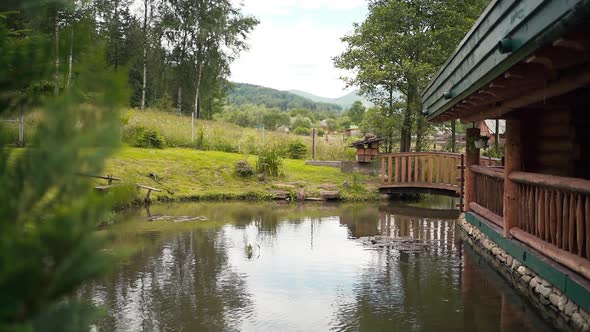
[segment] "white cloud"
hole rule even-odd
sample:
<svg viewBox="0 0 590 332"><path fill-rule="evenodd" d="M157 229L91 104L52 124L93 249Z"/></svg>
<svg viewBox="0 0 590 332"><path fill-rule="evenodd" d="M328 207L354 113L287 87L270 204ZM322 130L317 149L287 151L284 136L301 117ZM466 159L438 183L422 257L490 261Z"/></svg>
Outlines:
<svg viewBox="0 0 590 332"><path fill-rule="evenodd" d="M256 84L283 90L294 89L303 90L325 97L337 97L346 93L343 82L338 77L343 73L333 67L332 58L342 52L345 46L339 39L352 29L352 23L362 21L366 12L366 4L364 0L246 0L244 11L259 18L261 23L252 34L250 40L251 49L244 53L232 66L232 81Z"/></svg>

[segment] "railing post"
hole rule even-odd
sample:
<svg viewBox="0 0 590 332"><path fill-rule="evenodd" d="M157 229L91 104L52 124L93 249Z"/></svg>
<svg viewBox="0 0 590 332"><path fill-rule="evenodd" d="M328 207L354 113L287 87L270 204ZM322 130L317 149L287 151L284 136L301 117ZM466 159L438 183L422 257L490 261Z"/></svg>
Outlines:
<svg viewBox="0 0 590 332"><path fill-rule="evenodd" d="M517 119L506 119L506 126L505 158L504 179L504 211L503 215L504 219L504 237L510 237L510 229L518 225L518 184L509 178L511 172L522 170L522 155L521 132L521 122Z"/></svg>
<svg viewBox="0 0 590 332"><path fill-rule="evenodd" d="M460 200L459 204L460 212L466 211L465 210L465 163L464 156L465 155L461 154L460 171L460 179L459 183L460 187Z"/></svg>
<svg viewBox="0 0 590 332"><path fill-rule="evenodd" d="M476 148L473 142L480 136L480 128L468 128L466 131L466 139L468 143L466 150L465 183L466 181L465 190L465 211L470 211L469 203L473 201L474 187L474 176L471 170L471 165L479 165L480 154L480 150Z"/></svg>

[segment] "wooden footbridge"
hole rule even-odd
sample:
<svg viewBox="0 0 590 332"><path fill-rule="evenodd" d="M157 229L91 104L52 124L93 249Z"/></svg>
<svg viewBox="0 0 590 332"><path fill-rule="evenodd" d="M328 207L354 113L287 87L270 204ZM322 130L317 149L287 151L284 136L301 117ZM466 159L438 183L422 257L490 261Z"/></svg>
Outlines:
<svg viewBox="0 0 590 332"><path fill-rule="evenodd" d="M383 154L379 156L381 160L380 187L380 192L388 194L421 193L433 193L463 198L464 189L464 158L462 154L437 152L408 152L404 153Z"/></svg>

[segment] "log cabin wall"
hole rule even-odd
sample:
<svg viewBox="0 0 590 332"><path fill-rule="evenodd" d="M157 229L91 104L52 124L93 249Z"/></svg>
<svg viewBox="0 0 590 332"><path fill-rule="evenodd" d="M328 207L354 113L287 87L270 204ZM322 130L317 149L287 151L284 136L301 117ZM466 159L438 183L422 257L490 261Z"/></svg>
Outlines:
<svg viewBox="0 0 590 332"><path fill-rule="evenodd" d="M581 90L549 101L545 105L533 106L518 112L514 115L522 120L523 135L522 139L524 146L524 171L529 172L579 178L590 179L590 118L587 114L588 106L583 101L588 93Z"/></svg>
<svg viewBox="0 0 590 332"><path fill-rule="evenodd" d="M574 107L573 112L573 119L575 136L574 157L574 172L576 177L590 180L590 114L589 116L590 108L590 89L585 89L585 91L581 91L580 96L583 96L585 100Z"/></svg>

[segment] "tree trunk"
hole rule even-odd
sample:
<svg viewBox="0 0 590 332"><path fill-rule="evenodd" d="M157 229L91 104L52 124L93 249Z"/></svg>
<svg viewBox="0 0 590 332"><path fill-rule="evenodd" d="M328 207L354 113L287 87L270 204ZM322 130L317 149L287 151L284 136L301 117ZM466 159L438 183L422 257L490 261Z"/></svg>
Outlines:
<svg viewBox="0 0 590 332"><path fill-rule="evenodd" d="M117 72L119 65L119 44L120 40L119 33L119 24L118 9L119 1L115 0L114 14L115 24L115 69Z"/></svg>
<svg viewBox="0 0 590 332"><path fill-rule="evenodd" d="M148 42L147 29L148 21L147 23L148 17L148 0L144 0L144 11L143 34L144 39L143 44L143 78L142 87L141 108L142 112L145 108L146 91L147 81L147 46Z"/></svg>
<svg viewBox="0 0 590 332"><path fill-rule="evenodd" d="M416 121L416 137L415 152L421 152L425 148L424 143L424 137L426 132L428 128L428 125L425 118L421 112L422 106L421 102L419 98L419 93L417 89L413 93L415 99L412 104L412 107L415 113Z"/></svg>
<svg viewBox="0 0 590 332"><path fill-rule="evenodd" d="M55 95L59 95L59 81L60 77L59 72L60 63L59 54L59 23L58 12L56 8L55 15L54 30L55 36L55 84L54 91Z"/></svg>
<svg viewBox="0 0 590 332"><path fill-rule="evenodd" d="M182 89L181 82L179 82L177 98L177 109L178 115L181 115L182 113Z"/></svg>
<svg viewBox="0 0 590 332"><path fill-rule="evenodd" d="M72 78L73 57L74 33L74 26L72 21L70 28L71 28L70 35L70 45L68 61L68 72L66 86L67 87L69 88Z"/></svg>
<svg viewBox="0 0 590 332"><path fill-rule="evenodd" d="M426 127L425 120L421 114L417 114L416 117L416 138L415 151L420 153L423 149L423 142L425 127Z"/></svg>
<svg viewBox="0 0 590 332"><path fill-rule="evenodd" d="M200 105L199 101L200 97L199 95L200 91L200 86L202 75L202 63L200 59L196 60L198 61L197 68L198 72L196 85L195 98L195 107L194 112L197 119L200 119Z"/></svg>
<svg viewBox="0 0 590 332"><path fill-rule="evenodd" d="M406 108L404 111L402 123L401 137L400 148L400 152L410 152L411 146L411 116L412 108L411 106L413 98L414 98L410 88L406 98Z"/></svg>

